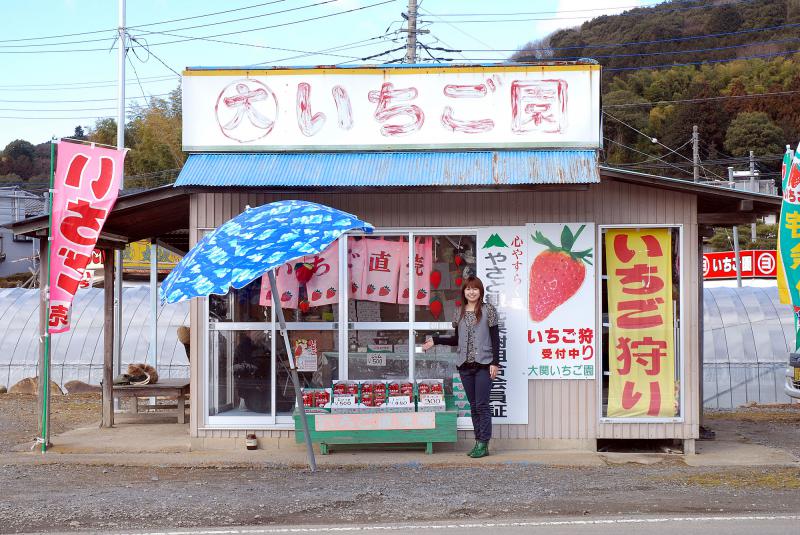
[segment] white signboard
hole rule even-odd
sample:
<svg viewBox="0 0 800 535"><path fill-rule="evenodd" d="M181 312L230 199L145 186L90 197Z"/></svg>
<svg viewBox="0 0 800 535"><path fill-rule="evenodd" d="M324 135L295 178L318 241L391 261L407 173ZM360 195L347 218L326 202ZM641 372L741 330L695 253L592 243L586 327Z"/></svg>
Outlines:
<svg viewBox="0 0 800 535"><path fill-rule="evenodd" d="M477 261L478 276L484 283L486 300L497 308L499 316L501 370L493 383L490 398L494 424L528 424L528 363L526 357L527 345L525 341L527 326L527 280L526 276L527 256L526 227L515 227L489 227L478 230L477 239L478 256Z"/></svg>
<svg viewBox="0 0 800 535"><path fill-rule="evenodd" d="M514 65L453 67L235 70L198 69L185 71L182 83L183 113L183 149L189 151L399 150L418 148L597 148L601 147L599 65L529 66Z"/></svg>
<svg viewBox="0 0 800 535"><path fill-rule="evenodd" d="M528 263L525 270L530 290L526 304L528 325L526 354L528 355L527 374L530 379L594 379L596 368L596 348L595 235L594 223L527 224Z"/></svg>

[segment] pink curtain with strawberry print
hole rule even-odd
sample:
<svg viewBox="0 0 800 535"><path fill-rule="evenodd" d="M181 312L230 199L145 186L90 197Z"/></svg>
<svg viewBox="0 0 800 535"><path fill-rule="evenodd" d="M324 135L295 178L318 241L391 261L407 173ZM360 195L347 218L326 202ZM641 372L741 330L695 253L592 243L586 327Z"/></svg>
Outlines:
<svg viewBox="0 0 800 535"><path fill-rule="evenodd" d="M337 240L321 253L317 255L304 257L304 261L314 265L312 278L306 283L307 297L310 306L319 306L338 303L339 274L338 263L339 240Z"/></svg>
<svg viewBox="0 0 800 535"><path fill-rule="evenodd" d="M432 237L427 237L415 239L414 269L414 281L415 305L428 306L430 302L430 278L432 263ZM399 291L397 301L398 304L407 304L409 301L409 267L407 257L407 248L405 243L403 249L404 258L401 262L402 267L400 272L399 281Z"/></svg>
<svg viewBox="0 0 800 535"><path fill-rule="evenodd" d="M358 239L351 237L348 240L348 252L347 257L348 269L349 297L352 299L361 300L365 299L363 284L363 280L367 254L366 249L366 238Z"/></svg>
<svg viewBox="0 0 800 535"><path fill-rule="evenodd" d="M382 239L366 239L366 262L364 267L363 288L364 295L363 299L373 301L388 303L397 303L398 287L400 267L402 259L407 257L407 244L397 241L389 241Z"/></svg>
<svg viewBox="0 0 800 535"><path fill-rule="evenodd" d="M297 309L299 302L299 283L295 275L293 266L290 264L286 264L276 269L276 282L280 295L281 307L287 309ZM259 305L268 307L272 305L272 296L268 274L262 276L259 300Z"/></svg>

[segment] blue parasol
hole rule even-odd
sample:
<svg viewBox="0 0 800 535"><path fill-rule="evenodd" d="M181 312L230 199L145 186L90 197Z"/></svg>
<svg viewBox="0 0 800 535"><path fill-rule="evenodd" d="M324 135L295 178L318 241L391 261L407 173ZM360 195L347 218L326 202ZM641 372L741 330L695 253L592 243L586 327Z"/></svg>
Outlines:
<svg viewBox="0 0 800 535"><path fill-rule="evenodd" d="M291 349L273 269L305 256L320 253L348 230L358 230L371 234L373 226L350 214L327 206L300 200L289 200L276 202L254 208L247 207L245 211L222 225L195 245L171 272L161 285L161 300L171 303L214 294L225 295L231 288L240 289L268 272L275 308L289 360L291 377L294 384L296 399L304 431L311 471L316 468L294 356Z"/></svg>
<svg viewBox="0 0 800 535"><path fill-rule="evenodd" d="M349 229L372 232L373 226L352 215L327 206L300 200L287 200L250 208L227 222L196 244L166 278L161 285L161 302L172 303L213 294L224 295L232 288L239 289L271 270L301 257L320 253Z"/></svg>

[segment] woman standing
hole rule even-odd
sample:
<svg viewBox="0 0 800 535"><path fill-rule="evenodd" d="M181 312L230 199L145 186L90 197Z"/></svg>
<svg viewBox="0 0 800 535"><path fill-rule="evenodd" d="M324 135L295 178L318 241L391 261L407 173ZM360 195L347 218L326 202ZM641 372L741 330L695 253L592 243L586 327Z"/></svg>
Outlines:
<svg viewBox="0 0 800 535"><path fill-rule="evenodd" d="M475 458L483 457L489 455L488 446L492 431L491 411L489 402L492 383L499 371L499 338L498 315L494 306L484 302L484 287L480 279L471 275L465 281L462 287L462 301L464 305L457 310L453 323L455 330L454 336L448 337L435 336L424 343L422 347L426 351L436 344L458 346L458 362L457 367L469 401L476 442L468 456Z"/></svg>

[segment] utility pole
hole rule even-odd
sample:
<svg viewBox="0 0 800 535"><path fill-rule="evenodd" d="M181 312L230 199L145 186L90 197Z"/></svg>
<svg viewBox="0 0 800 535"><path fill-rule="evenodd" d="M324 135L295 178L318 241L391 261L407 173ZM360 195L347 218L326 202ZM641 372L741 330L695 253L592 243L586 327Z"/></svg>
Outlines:
<svg viewBox="0 0 800 535"><path fill-rule="evenodd" d="M697 125L693 125L692 141L693 151L693 181L698 183L699 179L699 169L700 165L699 148L699 138L698 129Z"/></svg>
<svg viewBox="0 0 800 535"><path fill-rule="evenodd" d="M417 45L417 0L408 0L408 11L407 15L408 19L406 53L405 59L406 63L416 63L417 61L416 51Z"/></svg>
<svg viewBox="0 0 800 535"><path fill-rule="evenodd" d="M754 192L758 192L758 183L756 179L755 162L754 151L750 150L749 153L749 160L750 182L750 191ZM757 237L757 223L751 223L751 242L755 242Z"/></svg>
<svg viewBox="0 0 800 535"><path fill-rule="evenodd" d="M126 0L118 0L118 106L117 131L117 149L122 150L125 146L125 120L126 116L125 103L125 92L126 72L125 68L126 56ZM114 340L113 347L115 374L121 373L122 325L122 276L123 258L121 250L117 249L114 252L114 309L113 326ZM123 170L120 190L124 189L124 168Z"/></svg>

